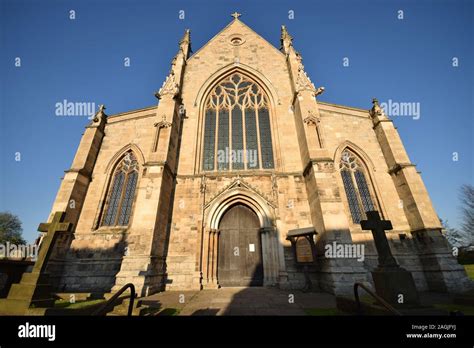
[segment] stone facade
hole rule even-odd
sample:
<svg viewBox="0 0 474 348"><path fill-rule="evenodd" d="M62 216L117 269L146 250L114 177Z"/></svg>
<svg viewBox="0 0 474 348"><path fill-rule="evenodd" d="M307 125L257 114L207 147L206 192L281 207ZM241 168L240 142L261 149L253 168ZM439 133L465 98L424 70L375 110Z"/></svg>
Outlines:
<svg viewBox="0 0 474 348"><path fill-rule="evenodd" d="M324 89L315 87L304 71L301 56L295 51L290 34L282 26L281 49L275 48L237 18L194 54L190 55L190 32L186 31L162 88L157 92L158 106L107 116L101 107L92 123L87 126L71 168L65 175L51 212L66 211L66 221L73 223L73 232L58 239L48 270L58 291L110 292L129 282L134 283L141 295L169 289L219 288L217 257L220 219L233 204L245 204L257 214L261 225L264 285L286 288L303 288L305 275L296 263L286 235L289 230L311 227L316 231L317 261L310 271L314 287L333 293L349 293L355 280L371 281L370 272L376 265L377 258L370 231L362 231L359 224L352 223L350 209L339 167L343 151L348 148L364 163L377 208L385 219L391 220L394 228L388 235L394 255L402 266L413 272L418 290L459 291L468 285L464 271L451 255L441 231L441 226L420 175L409 159L394 125L381 111L376 101L370 111L321 102L316 98ZM202 171L204 101L214 85L234 72L247 76L258 84L269 97L274 169L219 172ZM130 221L127 226L104 226L100 223L116 163L128 152L132 152L138 162L139 172ZM326 258L325 246L333 242L365 245L365 261L359 262L352 258Z"/></svg>

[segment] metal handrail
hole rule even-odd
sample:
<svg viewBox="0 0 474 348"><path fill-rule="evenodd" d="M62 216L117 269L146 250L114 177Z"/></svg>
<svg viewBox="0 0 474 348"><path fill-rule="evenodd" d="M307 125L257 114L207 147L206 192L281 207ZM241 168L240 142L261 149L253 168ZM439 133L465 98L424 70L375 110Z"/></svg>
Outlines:
<svg viewBox="0 0 474 348"><path fill-rule="evenodd" d="M357 307L358 313L362 313L361 307L361 303L359 297L358 291L358 287L360 287L364 289L367 293L373 297L383 306L393 314L398 316L402 316L402 314L378 295L375 293L362 283L356 282L354 285L354 293L355 299L357 303Z"/></svg>
<svg viewBox="0 0 474 348"><path fill-rule="evenodd" d="M132 316L133 305L135 298L136 294L134 284L130 283L129 283L125 285L116 293L102 306L99 309L92 313L92 316L101 316L106 314L110 306L117 300L119 296L129 288L130 288L131 294L130 301L128 309L128 316Z"/></svg>

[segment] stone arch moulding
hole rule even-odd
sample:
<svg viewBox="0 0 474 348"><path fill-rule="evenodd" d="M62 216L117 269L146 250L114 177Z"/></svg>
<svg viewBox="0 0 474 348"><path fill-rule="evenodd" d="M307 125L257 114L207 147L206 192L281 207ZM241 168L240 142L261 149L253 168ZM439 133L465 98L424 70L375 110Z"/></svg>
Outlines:
<svg viewBox="0 0 474 348"><path fill-rule="evenodd" d="M271 207L267 201L255 193L244 188L234 188L224 193L215 199L208 207L207 221L206 226L212 230L218 230L220 221L225 212L233 205L239 203L247 206L255 212L259 219L261 228L274 228L274 215Z"/></svg>
<svg viewBox="0 0 474 348"><path fill-rule="evenodd" d="M364 150L354 143L350 141L345 141L339 145L335 151L333 156L335 167L336 169L336 165L340 161L343 150L347 148L351 150L360 157L360 158L370 172L371 175L373 173L371 172L376 172L376 169L374 164L370 158L365 152Z"/></svg>
<svg viewBox="0 0 474 348"><path fill-rule="evenodd" d="M199 115L198 120L197 133L196 137L197 141L195 149L195 173L201 172L202 156L202 146L204 126L203 118L206 98L215 86L222 80L234 73L238 72L248 77L256 82L263 90L269 99L269 105L272 134L272 143L274 154L274 162L275 168L279 168L281 155L280 150L280 144L278 126L276 119L277 105L282 104L276 89L271 82L262 73L247 65L239 63L232 63L221 68L208 77L201 86L195 98L194 105L197 109Z"/></svg>
<svg viewBox="0 0 474 348"><path fill-rule="evenodd" d="M265 91L270 99L270 104L275 105L280 105L280 100L277 91L273 85L262 73L247 65L239 63L240 64L232 63L221 68L208 77L204 83L201 86L195 98L194 105L200 107L200 112L204 104L204 100L210 92L213 87L221 80L227 76L235 72L239 72L255 80Z"/></svg>
<svg viewBox="0 0 474 348"><path fill-rule="evenodd" d="M263 283L264 286L272 286L277 284L279 280L279 273L281 269L281 257L283 257L283 247L279 243L277 230L274 225L274 217L272 205L262 197L256 193L244 187L237 186L226 191L211 201L207 207L208 211L206 222L206 231L203 241L203 255L202 260L203 288L214 288L219 287L218 276L219 234L220 234L219 227L220 220L230 207L236 204L242 204L253 210L256 214L259 220L260 226L262 251L263 271L264 278Z"/></svg>
<svg viewBox="0 0 474 348"><path fill-rule="evenodd" d="M120 150L116 152L114 156L113 155L106 167L104 173L110 173L113 169L115 165L124 154L128 151L132 150L134 153L141 167L145 164L145 158L142 151L141 150L137 145L133 143L129 143L121 148Z"/></svg>

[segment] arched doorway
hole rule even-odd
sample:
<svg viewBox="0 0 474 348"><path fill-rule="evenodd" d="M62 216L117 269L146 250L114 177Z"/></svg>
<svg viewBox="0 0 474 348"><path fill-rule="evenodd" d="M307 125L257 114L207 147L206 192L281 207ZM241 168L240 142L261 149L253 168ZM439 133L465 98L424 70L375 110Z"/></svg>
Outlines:
<svg viewBox="0 0 474 348"><path fill-rule="evenodd" d="M242 204L236 204L227 211L222 218L219 224L219 232L217 277L220 286L263 286L263 272L262 251L259 219L253 210Z"/></svg>

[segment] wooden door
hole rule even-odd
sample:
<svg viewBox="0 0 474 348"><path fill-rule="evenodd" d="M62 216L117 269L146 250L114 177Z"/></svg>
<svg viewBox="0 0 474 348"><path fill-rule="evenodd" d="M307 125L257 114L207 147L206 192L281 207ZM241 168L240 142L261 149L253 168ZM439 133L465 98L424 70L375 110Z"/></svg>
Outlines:
<svg viewBox="0 0 474 348"><path fill-rule="evenodd" d="M220 223L219 228L218 271L217 275L220 286L259 286L263 285L263 273L262 254L260 232L260 226L258 218L252 210L243 205L235 205L225 213Z"/></svg>

